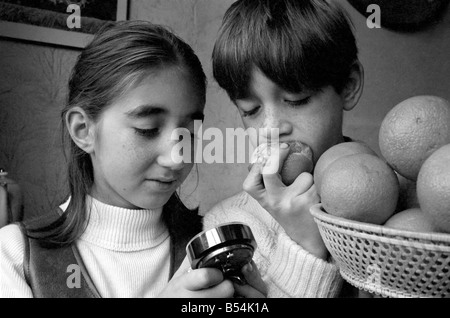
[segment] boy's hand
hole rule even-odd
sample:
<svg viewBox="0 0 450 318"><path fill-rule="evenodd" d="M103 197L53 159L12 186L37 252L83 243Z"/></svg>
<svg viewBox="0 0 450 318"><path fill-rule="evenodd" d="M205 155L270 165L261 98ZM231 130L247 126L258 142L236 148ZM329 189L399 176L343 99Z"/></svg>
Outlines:
<svg viewBox="0 0 450 318"><path fill-rule="evenodd" d="M313 176L309 173L305 172L300 174L290 186L283 185L279 173L263 173L263 167L260 162L256 162L251 168L249 174L243 184L244 191L245 191L260 203L260 205L270 213L284 229L289 236L306 250L318 257L323 259L327 259L328 253L320 235L318 228L309 210L311 206L320 202L313 180ZM289 148L280 148L279 152L272 152L280 157L268 160L279 160L280 165L280 169L289 152Z"/></svg>
<svg viewBox="0 0 450 318"><path fill-rule="evenodd" d="M254 261L252 261L246 265L242 268L241 272L246 282L247 283L242 285L234 283L235 292L235 296L238 296L246 298L265 298L267 294L267 289L265 284L263 281Z"/></svg>

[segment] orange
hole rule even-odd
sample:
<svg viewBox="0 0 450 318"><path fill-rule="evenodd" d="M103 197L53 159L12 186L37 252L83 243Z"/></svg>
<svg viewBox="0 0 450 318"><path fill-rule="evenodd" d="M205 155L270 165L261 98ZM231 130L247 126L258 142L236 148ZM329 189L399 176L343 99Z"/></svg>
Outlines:
<svg viewBox="0 0 450 318"><path fill-rule="evenodd" d="M281 178L283 183L288 186L292 184L295 180L301 173L306 172L311 173L314 167L313 162L313 153L311 148L307 145L299 141L292 141L288 143L290 144L289 154L284 162L280 172Z"/></svg>
<svg viewBox="0 0 450 318"><path fill-rule="evenodd" d="M422 210L430 215L436 228L440 232L450 233L450 144L448 144L443 146L432 154L424 163L420 170L417 182L417 194L420 206Z"/></svg>
<svg viewBox="0 0 450 318"><path fill-rule="evenodd" d="M312 173L313 167L313 151L309 146L299 141L289 141L289 151L287 156L281 167L277 166L279 162L276 160L270 161L271 156L278 152L276 150L280 145L277 143L262 143L253 151L251 162L253 163L258 162L262 164L262 166L267 167L266 172L270 170L273 174L277 167L280 174L282 182L287 186L291 185L300 174L304 172Z"/></svg>
<svg viewBox="0 0 450 318"><path fill-rule="evenodd" d="M384 224L387 219L393 215L397 204L399 189L398 180L394 172L385 161L376 156L368 154L355 154L340 158L330 164L328 168L324 172L321 185L321 200L324 209L330 214L352 220L376 224Z"/></svg>
<svg viewBox="0 0 450 318"><path fill-rule="evenodd" d="M361 153L376 155L376 154L368 145L361 141L354 141L350 142L345 142L337 144L331 147L322 154L318 160L314 169L314 182L316 186L317 191L320 191L320 188L323 174L325 170L331 163L340 158L349 155Z"/></svg>
<svg viewBox="0 0 450 318"><path fill-rule="evenodd" d="M400 212L394 215L388 219L384 226L395 229L412 231L417 232L434 232L435 230L431 218L419 208L412 208Z"/></svg>
<svg viewBox="0 0 450 318"><path fill-rule="evenodd" d="M398 104L388 112L381 124L379 132L379 146L382 155L391 166L401 175L411 180L416 181L420 168L425 160L436 150L442 146L450 142L450 103L445 99L435 96L416 96L405 100Z"/></svg>

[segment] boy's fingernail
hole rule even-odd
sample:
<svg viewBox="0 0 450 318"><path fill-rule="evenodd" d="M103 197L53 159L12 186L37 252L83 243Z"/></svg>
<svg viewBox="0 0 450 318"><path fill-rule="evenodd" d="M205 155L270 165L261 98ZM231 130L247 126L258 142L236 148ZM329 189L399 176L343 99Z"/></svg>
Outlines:
<svg viewBox="0 0 450 318"><path fill-rule="evenodd" d="M285 149L289 148L289 144L285 143L281 143L280 147L281 149Z"/></svg>
<svg viewBox="0 0 450 318"><path fill-rule="evenodd" d="M248 263L246 266L245 270L250 273L253 272L253 267L251 263Z"/></svg>

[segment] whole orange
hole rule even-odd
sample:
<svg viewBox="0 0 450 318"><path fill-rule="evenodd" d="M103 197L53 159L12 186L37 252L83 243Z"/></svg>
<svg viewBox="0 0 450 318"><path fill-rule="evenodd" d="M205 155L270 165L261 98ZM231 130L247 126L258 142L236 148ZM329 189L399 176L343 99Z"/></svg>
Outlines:
<svg viewBox="0 0 450 318"><path fill-rule="evenodd" d="M383 225L390 228L419 232L433 232L435 231L433 223L429 215L425 213L419 208L412 208L397 213L387 220L387 222Z"/></svg>
<svg viewBox="0 0 450 318"><path fill-rule="evenodd" d="M399 191L399 187L398 180L394 172L385 161L376 156L368 154L355 154L340 158L330 164L324 173L321 185L321 199L324 209L330 214L352 220L375 224L383 224L394 213L397 203Z"/></svg>
<svg viewBox="0 0 450 318"><path fill-rule="evenodd" d="M417 194L420 206L422 210L430 215L436 228L440 232L450 233L450 144L447 144L435 151L424 163L420 170L417 182Z"/></svg>
<svg viewBox="0 0 450 318"><path fill-rule="evenodd" d="M331 163L340 158L349 155L361 153L376 155L375 151L374 151L365 143L361 141L352 141L350 142L345 142L337 144L331 147L322 154L318 160L315 166L314 171L314 181L317 190L320 195L320 188L323 174L326 169Z"/></svg>
<svg viewBox="0 0 450 318"><path fill-rule="evenodd" d="M401 175L411 180L416 181L420 168L425 160L436 150L445 144L450 143L450 103L446 100L440 97L434 96L416 96L407 99L398 104L388 112L381 124L379 132L379 146L382 155L391 166Z"/></svg>

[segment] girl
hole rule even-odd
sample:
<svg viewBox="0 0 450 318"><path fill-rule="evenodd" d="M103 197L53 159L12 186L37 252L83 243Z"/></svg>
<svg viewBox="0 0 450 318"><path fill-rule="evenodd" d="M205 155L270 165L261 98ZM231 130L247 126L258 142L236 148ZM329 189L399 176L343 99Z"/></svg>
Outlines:
<svg viewBox="0 0 450 318"><path fill-rule="evenodd" d="M194 134L194 120L202 119L205 102L206 78L199 60L190 47L180 39L162 27L139 21L116 23L102 30L80 55L70 78L68 102L61 117L69 146L68 176L70 197L55 213L26 223L6 226L0 232L0 297L232 297L235 292L243 296L254 297L263 295L249 285L237 286L223 278L221 271L214 269L201 269L189 271L185 265L174 275L185 255L185 244L201 230L201 218L182 204L175 192L190 172L193 164L177 163L171 158L171 150L177 141L171 139L173 129L184 128ZM242 271L248 282L258 281L257 272L250 263Z"/></svg>

